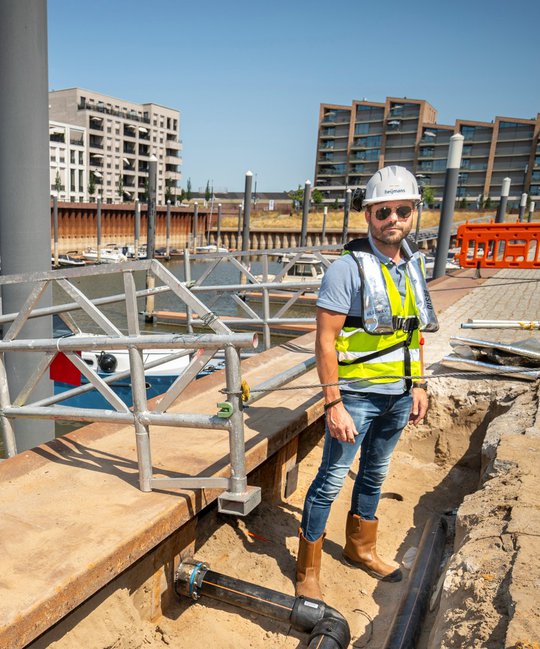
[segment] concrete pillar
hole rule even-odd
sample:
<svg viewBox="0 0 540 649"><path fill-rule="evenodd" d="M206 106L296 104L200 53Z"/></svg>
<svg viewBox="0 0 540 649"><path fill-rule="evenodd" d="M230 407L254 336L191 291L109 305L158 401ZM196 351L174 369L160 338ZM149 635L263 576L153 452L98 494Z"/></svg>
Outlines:
<svg viewBox="0 0 540 649"><path fill-rule="evenodd" d="M48 271L51 267L50 179L49 172L47 15L47 0L1 0L0 5L0 166L0 261L2 275ZM17 353L6 354L5 360L11 398L16 396L33 373L42 355L36 352L25 354ZM54 438L54 423L50 421L19 420L15 424L15 434L18 452L22 451ZM11 285L2 289L2 312L17 314L29 293L29 286ZM29 320L19 336L25 338L50 338L52 334L51 317ZM52 395L52 382L45 377L32 393L32 399L46 398ZM51 305L50 291L40 299L40 306Z"/></svg>
<svg viewBox="0 0 540 649"><path fill-rule="evenodd" d="M321 237L321 245L325 245L326 229L328 207L324 205L323 212L322 230Z"/></svg>
<svg viewBox="0 0 540 649"><path fill-rule="evenodd" d="M521 199L520 201L519 216L518 218L519 222L523 222L524 220L526 208L527 198L527 193L522 193Z"/></svg>
<svg viewBox="0 0 540 649"><path fill-rule="evenodd" d="M535 202L533 201L531 201L529 207L528 222L532 222L535 209Z"/></svg>
<svg viewBox="0 0 540 649"><path fill-rule="evenodd" d="M351 203L352 191L349 187L345 192L344 211L343 223L342 238L342 245L346 244L348 240L349 222L349 218Z"/></svg>
<svg viewBox="0 0 540 649"><path fill-rule="evenodd" d="M511 180L509 177L505 177L502 182L501 192L500 199L496 216L495 221L496 223L500 223L504 222L506 211L507 204L510 191Z"/></svg>
<svg viewBox="0 0 540 649"><path fill-rule="evenodd" d="M301 231L300 247L305 247L307 243L307 227L308 223L309 211L311 192L311 182L306 179L305 183L303 199L303 209Z"/></svg>
<svg viewBox="0 0 540 649"><path fill-rule="evenodd" d="M250 235L250 218L251 208L252 186L252 172L248 171L245 175L244 209L243 227L242 236L242 251L249 251L250 243L249 239Z"/></svg>
<svg viewBox="0 0 540 649"><path fill-rule="evenodd" d="M439 228L435 261L434 265L433 278L437 278L445 275L452 228L458 182L459 170L461 161L464 137L460 134L455 134L450 138L450 142L444 188L443 193L443 198Z"/></svg>

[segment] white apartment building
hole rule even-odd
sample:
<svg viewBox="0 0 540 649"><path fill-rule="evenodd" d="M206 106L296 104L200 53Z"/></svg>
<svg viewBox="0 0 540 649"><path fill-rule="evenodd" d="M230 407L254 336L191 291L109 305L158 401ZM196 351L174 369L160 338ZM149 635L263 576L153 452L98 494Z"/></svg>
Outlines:
<svg viewBox="0 0 540 649"><path fill-rule="evenodd" d="M168 199L174 201L179 191L181 172L180 111L149 103L139 104L122 100L79 88L49 91L49 116L51 124L58 123L71 124L87 131L84 177L85 196L89 199L100 194L105 202L112 203L146 199L150 155L155 155L158 161L157 194L157 203L163 203ZM66 176L71 177L71 170L65 154ZM56 169L50 185L55 185ZM58 171L62 176L62 169L58 165ZM79 178L77 167L75 177ZM51 159L51 175L53 165Z"/></svg>
<svg viewBox="0 0 540 649"><path fill-rule="evenodd" d="M87 185L88 172L87 161L87 128L50 120L49 125L50 186L51 195L57 195L60 201L83 202L88 200Z"/></svg>

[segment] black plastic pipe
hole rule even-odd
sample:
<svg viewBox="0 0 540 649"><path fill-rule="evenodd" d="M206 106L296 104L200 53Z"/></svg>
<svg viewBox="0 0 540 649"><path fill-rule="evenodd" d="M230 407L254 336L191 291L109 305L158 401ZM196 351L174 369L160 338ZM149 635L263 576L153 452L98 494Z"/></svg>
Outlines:
<svg viewBox="0 0 540 649"><path fill-rule="evenodd" d="M181 563L176 576L175 587L177 594L197 599L202 595L281 621L288 622L294 629L310 634L308 648L313 649L346 649L350 642L350 631L346 619L337 611L319 600L291 596L209 570L204 563L187 560Z"/></svg>
<svg viewBox="0 0 540 649"><path fill-rule="evenodd" d="M441 559L446 540L447 521L442 517L433 515L426 524L422 535L415 560L410 573L408 587L402 599L392 622L389 633L382 649L414 649L416 641L420 631L420 625L426 609L432 585L439 571Z"/></svg>

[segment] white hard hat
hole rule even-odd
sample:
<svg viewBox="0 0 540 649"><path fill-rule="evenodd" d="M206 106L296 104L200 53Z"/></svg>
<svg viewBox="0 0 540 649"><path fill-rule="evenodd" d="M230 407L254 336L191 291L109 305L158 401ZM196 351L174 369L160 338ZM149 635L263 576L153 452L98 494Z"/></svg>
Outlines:
<svg viewBox="0 0 540 649"><path fill-rule="evenodd" d="M379 170L371 177L366 186L365 198L363 204L368 205L380 202L395 200L421 200L416 179L413 174L405 168L400 166L392 165L383 168Z"/></svg>

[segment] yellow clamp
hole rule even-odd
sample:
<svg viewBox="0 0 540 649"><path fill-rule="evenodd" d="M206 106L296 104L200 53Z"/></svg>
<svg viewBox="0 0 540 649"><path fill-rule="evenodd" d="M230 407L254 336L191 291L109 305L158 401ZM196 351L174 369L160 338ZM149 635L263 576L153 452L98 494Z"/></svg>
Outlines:
<svg viewBox="0 0 540 649"><path fill-rule="evenodd" d="M244 378L241 382L241 398L243 402L247 402L249 400L250 396L250 387L246 380Z"/></svg>

